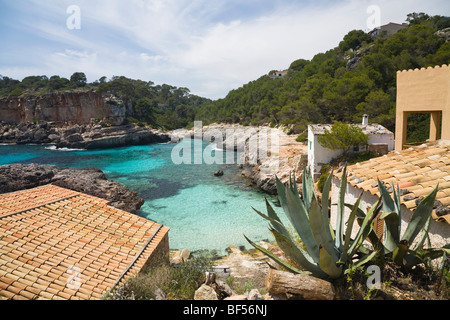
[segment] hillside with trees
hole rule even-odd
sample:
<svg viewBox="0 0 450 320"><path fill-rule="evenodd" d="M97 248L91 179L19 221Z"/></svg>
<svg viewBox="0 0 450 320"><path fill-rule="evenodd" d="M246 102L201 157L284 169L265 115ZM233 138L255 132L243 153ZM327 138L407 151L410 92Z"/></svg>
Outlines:
<svg viewBox="0 0 450 320"><path fill-rule="evenodd" d="M44 76L29 76L20 81L4 76L0 76L0 96L16 97L21 96L39 96L50 93L69 91L94 91L102 93L110 93L114 94L127 103L131 103L134 112L128 116L127 120L142 125L150 125L156 128L174 129L189 126L194 120L195 113L199 106L212 100L191 94L189 88L177 87L166 84L156 85L150 81L135 80L121 76L114 76L108 81L105 76L91 83L87 82L86 75L82 72L76 72L68 79L55 75L50 77Z"/></svg>
<svg viewBox="0 0 450 320"><path fill-rule="evenodd" d="M243 125L285 125L291 128L290 133L306 137L305 132L309 123L360 122L363 114L368 114L370 122L380 123L393 132L395 128L396 75L397 70L420 68L450 63L450 53L449 30L441 31L450 27L450 17L440 16L430 16L424 13L413 13L406 16L407 27L391 36L381 33L374 39L362 30L351 30L342 40L336 48L315 55L311 60L299 59L291 63L286 76L273 79L269 77L275 70L228 93L225 98L214 101L190 94L189 88L180 88L166 84L156 85L150 81L135 80L118 75L108 80L105 76L89 84L84 73L76 72L69 79L58 76L29 76L20 81L0 75L0 96L40 95L52 92L86 90L115 94L125 101L132 103L134 112L129 121L170 129L192 126L194 120L201 120L205 124L214 122L225 123L239 123ZM413 114L409 120L410 139L419 140L428 136L429 114Z"/></svg>
<svg viewBox="0 0 450 320"><path fill-rule="evenodd" d="M437 34L437 31L450 27L450 18L441 16L429 16L423 13L408 14L406 28L391 36L382 33L374 40L366 33L360 30L350 31L343 39L336 48L316 55L310 60L300 59L292 62L285 77L273 79L267 74L231 92L224 98L202 106L196 114L196 118L205 122L225 122L255 125L267 124L274 125L290 125L292 133L299 134L305 131L308 123L330 123L335 121L352 122L360 122L363 114L368 114L370 122L379 123L393 131L395 126L396 74L398 70L419 68L450 63L450 43L443 37ZM427 115L417 114L412 116L413 129L418 129L410 137L417 138L425 137L428 124Z"/></svg>

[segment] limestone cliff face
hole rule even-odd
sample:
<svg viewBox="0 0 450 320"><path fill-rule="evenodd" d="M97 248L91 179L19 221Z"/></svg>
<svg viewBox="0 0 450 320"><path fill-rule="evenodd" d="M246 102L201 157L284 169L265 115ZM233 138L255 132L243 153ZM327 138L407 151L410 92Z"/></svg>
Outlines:
<svg viewBox="0 0 450 320"><path fill-rule="evenodd" d="M0 120L9 123L27 123L40 120L51 122L69 123L76 124L89 124L92 119L100 119L105 120L114 125L119 125L124 124L127 108L123 102L111 95L103 95L98 93L92 92L66 92L46 94L38 97L26 97L0 98Z"/></svg>

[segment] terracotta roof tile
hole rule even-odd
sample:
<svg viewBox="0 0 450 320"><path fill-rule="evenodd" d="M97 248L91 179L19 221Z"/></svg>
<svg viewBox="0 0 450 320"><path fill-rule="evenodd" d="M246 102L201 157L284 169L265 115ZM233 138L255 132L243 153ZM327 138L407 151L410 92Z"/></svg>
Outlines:
<svg viewBox="0 0 450 320"><path fill-rule="evenodd" d="M450 207L450 142L446 141L438 141L403 150L399 152L394 151L386 155L350 166L347 169L349 176L349 183L354 186L374 194L379 195L378 187L373 183L379 179L389 186L398 185L403 190L401 200L406 196L409 195L408 199L414 199L402 202L409 209L414 210L417 205L416 199L427 195L439 184L436 200L440 201L442 205ZM443 222L450 223L450 214L442 216L435 215L435 219ZM342 172L334 174L336 177L341 178Z"/></svg>
<svg viewBox="0 0 450 320"><path fill-rule="evenodd" d="M0 299L100 299L105 291L140 271L153 253L156 247L167 247L168 228L138 216L109 206L107 201L63 188L50 185L28 190L0 195ZM68 288L70 275L78 275L80 285L75 288Z"/></svg>

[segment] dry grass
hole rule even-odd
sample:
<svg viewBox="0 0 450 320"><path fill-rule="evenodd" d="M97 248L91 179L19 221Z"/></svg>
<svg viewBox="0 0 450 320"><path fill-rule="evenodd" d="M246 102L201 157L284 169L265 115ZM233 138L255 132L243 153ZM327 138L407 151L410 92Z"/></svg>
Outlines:
<svg viewBox="0 0 450 320"><path fill-rule="evenodd" d="M381 271L382 277L381 289L377 290L376 289L368 290L367 283L368 275L361 269L357 270L345 279L340 280L335 283L337 294L335 299L342 300L450 300L450 274L448 270L430 269L420 265L411 271L407 271L391 262L387 262L383 264Z"/></svg>
<svg viewBox="0 0 450 320"><path fill-rule="evenodd" d="M195 292L205 280L205 272L210 270L212 263L212 258L210 254L206 252L198 252L193 258L177 267L171 266L167 262L153 265L149 267L136 277L130 279L123 285L117 288L112 292L104 297L104 299L111 300L152 300L157 299L180 300L189 300L193 299Z"/></svg>

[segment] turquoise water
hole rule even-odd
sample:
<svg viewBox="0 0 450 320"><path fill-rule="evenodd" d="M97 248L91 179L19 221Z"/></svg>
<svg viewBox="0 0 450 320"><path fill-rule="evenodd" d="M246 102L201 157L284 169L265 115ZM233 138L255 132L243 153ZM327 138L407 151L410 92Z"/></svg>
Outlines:
<svg viewBox="0 0 450 320"><path fill-rule="evenodd" d="M267 223L253 211L253 207L265 213L264 196L273 202L277 199L263 193L251 186L249 181L242 177L240 170L236 165L212 164L174 164L171 157L174 144L157 144L144 146L134 146L95 151L77 150L53 150L49 147L33 145L21 146L0 146L0 165L14 163L25 163L52 164L61 167L77 168L96 167L104 171L108 178L123 184L135 191L146 201L138 214L146 218L169 227L169 244L171 249L179 249L186 248L192 251L203 249L217 250L220 254L230 245L251 247L243 236L244 234L254 241L273 239L267 227ZM209 143L201 142L203 149L192 148L191 159L202 154ZM212 156L225 159L226 155L223 151L213 151ZM219 169L224 171L223 177L217 177L212 174ZM281 210L275 207L276 211Z"/></svg>

